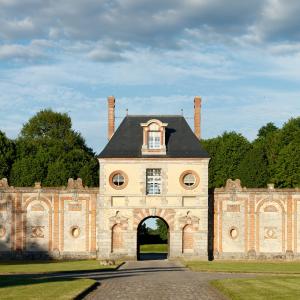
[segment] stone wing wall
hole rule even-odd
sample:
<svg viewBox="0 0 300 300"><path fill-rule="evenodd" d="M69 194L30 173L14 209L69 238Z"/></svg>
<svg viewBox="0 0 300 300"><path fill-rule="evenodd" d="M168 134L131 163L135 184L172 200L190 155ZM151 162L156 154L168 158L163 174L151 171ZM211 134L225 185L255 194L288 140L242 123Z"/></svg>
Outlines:
<svg viewBox="0 0 300 300"><path fill-rule="evenodd" d="M66 188L42 188L38 182L34 188L19 188L9 187L6 180L0 180L0 257L26 257L30 258L41 257L67 258L80 257L96 257L96 204L98 189L84 188L80 179L74 181L70 179Z"/></svg>
<svg viewBox="0 0 300 300"><path fill-rule="evenodd" d="M269 185L268 189L254 189L242 188L239 180L228 180L225 188L216 189L211 198L213 205L214 216L213 223L213 252L215 258L291 258L299 256L300 242L300 224L298 220L300 217L300 189L275 189L273 185Z"/></svg>

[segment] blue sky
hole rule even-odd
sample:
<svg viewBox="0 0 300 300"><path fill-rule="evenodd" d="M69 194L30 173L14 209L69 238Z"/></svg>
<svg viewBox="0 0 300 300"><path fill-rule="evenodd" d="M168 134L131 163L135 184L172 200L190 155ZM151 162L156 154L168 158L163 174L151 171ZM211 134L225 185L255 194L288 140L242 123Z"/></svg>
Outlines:
<svg viewBox="0 0 300 300"><path fill-rule="evenodd" d="M82 133L90 147L99 152L107 141L106 96L113 95L117 98L117 123L125 116L127 107L131 114L163 113L180 114L181 107L192 126L193 98L197 94L203 97L202 130L204 138L213 137L225 131L234 130L243 134L250 139L255 138L258 128L271 121L280 126L292 116L300 116L300 2L296 0L254 0L250 1L230 0L180 0L117 0L106 1L80 0L51 1L47 0L0 0L0 129L14 139L25 122L39 110L46 108L69 113L73 121L73 127Z"/></svg>

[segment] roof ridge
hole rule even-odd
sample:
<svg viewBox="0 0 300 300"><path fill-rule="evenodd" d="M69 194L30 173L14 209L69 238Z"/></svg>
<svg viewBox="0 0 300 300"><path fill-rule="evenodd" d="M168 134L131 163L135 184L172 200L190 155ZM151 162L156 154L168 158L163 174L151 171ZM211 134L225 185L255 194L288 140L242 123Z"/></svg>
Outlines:
<svg viewBox="0 0 300 300"><path fill-rule="evenodd" d="M177 114L179 115L173 114L147 114L149 115L145 114L142 114L138 115L127 115L127 117L150 117L154 116L161 117L184 117L184 116Z"/></svg>

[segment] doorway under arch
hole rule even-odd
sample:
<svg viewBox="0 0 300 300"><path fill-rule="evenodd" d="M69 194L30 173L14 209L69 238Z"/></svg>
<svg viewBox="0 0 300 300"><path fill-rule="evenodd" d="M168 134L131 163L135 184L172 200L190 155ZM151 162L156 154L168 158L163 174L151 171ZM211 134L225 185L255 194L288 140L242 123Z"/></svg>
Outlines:
<svg viewBox="0 0 300 300"><path fill-rule="evenodd" d="M166 259L169 255L169 226L167 222L163 218L155 216L151 216L143 219L139 224L137 228L137 260L153 260Z"/></svg>

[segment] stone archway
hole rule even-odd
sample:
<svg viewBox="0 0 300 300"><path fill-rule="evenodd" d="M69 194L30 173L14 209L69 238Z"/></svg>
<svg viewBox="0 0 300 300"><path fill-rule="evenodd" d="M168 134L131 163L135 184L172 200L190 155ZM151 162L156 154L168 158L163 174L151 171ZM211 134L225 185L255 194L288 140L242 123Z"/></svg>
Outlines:
<svg viewBox="0 0 300 300"><path fill-rule="evenodd" d="M170 228L167 222L163 218L156 216L149 216L141 220L137 228L137 250L136 248L137 254L137 260L158 260L167 259L169 255L170 245ZM166 242L158 233L154 234L149 234L145 223L151 219L154 221L159 220L161 225L167 232L167 237Z"/></svg>

